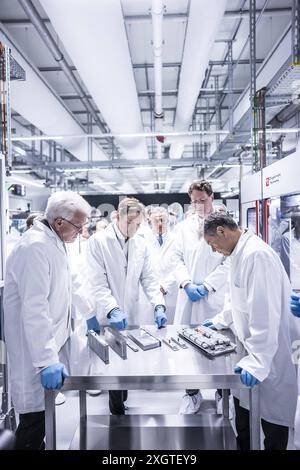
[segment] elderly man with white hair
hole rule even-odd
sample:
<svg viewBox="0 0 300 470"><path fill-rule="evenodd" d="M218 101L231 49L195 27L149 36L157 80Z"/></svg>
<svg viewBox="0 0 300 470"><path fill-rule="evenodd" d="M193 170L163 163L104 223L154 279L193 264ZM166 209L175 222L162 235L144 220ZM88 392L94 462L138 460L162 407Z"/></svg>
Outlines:
<svg viewBox="0 0 300 470"><path fill-rule="evenodd" d="M6 345L9 358L12 399L20 420L16 435L16 449L43 449L45 432L44 397L43 388L60 390L68 373L64 365L60 361L58 353L70 335L71 305L72 289L70 272L67 259L66 244L74 242L90 214L90 205L79 195L70 191L55 192L48 200L44 218L35 219L32 228L26 232L13 249L7 260L4 293L4 320Z"/></svg>

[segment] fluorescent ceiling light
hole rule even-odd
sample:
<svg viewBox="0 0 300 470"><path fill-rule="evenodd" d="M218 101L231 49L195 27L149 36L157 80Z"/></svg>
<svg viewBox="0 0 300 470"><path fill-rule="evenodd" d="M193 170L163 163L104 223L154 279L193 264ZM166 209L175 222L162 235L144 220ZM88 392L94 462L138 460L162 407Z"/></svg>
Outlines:
<svg viewBox="0 0 300 470"><path fill-rule="evenodd" d="M237 188L230 191L226 191L228 192L221 193L221 198L225 198L232 197L239 194L239 189Z"/></svg>
<svg viewBox="0 0 300 470"><path fill-rule="evenodd" d="M136 170L155 170L164 169L168 169L171 167L169 166L145 166L141 165L141 166L133 168Z"/></svg>
<svg viewBox="0 0 300 470"><path fill-rule="evenodd" d="M96 181L95 184L100 185L114 185L118 183L116 182L112 182L102 181L104 182L100 181Z"/></svg>
<svg viewBox="0 0 300 470"><path fill-rule="evenodd" d="M164 184L167 182L165 181L153 181L149 180L151 181L141 181L142 184Z"/></svg>
<svg viewBox="0 0 300 470"><path fill-rule="evenodd" d="M26 151L23 149L17 146L13 146L13 150L19 154L23 156L26 156Z"/></svg>
<svg viewBox="0 0 300 470"><path fill-rule="evenodd" d="M183 136L211 135L228 135L230 131L226 130L196 130L198 131L175 132L164 132L160 133L154 132L144 132L138 133L118 134L109 133L95 134L85 134L65 135L55 136L57 135L48 136L44 135L40 136L33 136L25 137L21 136L17 137L12 137L10 141L31 141L54 140L72 139L79 138L79 139L86 138L123 138L156 137Z"/></svg>
<svg viewBox="0 0 300 470"><path fill-rule="evenodd" d="M34 170L26 169L19 169L15 170L11 170L10 172L12 175L15 174L29 174Z"/></svg>
<svg viewBox="0 0 300 470"><path fill-rule="evenodd" d="M42 181L44 181L45 180L41 180L41 182L37 182L32 180L30 180L17 176L11 176L7 178L9 179L9 180L14 182L18 182L28 186L38 187L40 188L44 188L44 185Z"/></svg>

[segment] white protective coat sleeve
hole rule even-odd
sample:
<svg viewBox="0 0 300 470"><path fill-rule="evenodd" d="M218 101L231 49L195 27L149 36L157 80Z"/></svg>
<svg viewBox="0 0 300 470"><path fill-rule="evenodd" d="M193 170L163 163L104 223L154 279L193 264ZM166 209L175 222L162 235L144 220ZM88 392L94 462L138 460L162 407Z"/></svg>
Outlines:
<svg viewBox="0 0 300 470"><path fill-rule="evenodd" d="M78 311L81 315L87 319L93 317L96 313L96 311L90 300L86 294L86 290L84 284L80 279L80 275L72 274L72 304Z"/></svg>
<svg viewBox="0 0 300 470"><path fill-rule="evenodd" d="M102 254L101 247L96 237L92 237L87 241L86 256L86 268L87 278L85 287L89 296L91 307L95 313L100 311L101 313L98 317L98 321L103 322L107 322L107 318L106 315L113 309L119 307L118 303L113 295L108 282L107 275Z"/></svg>
<svg viewBox="0 0 300 470"><path fill-rule="evenodd" d="M232 320L231 304L230 295L226 294L225 296L224 307L222 311L218 314L214 316L211 320L213 324L217 330L220 330L228 328L232 325L233 319Z"/></svg>
<svg viewBox="0 0 300 470"><path fill-rule="evenodd" d="M229 258L224 259L224 261L219 265L204 279L204 283L206 283L213 288L214 291L217 291L224 286L224 282L227 282L229 270Z"/></svg>
<svg viewBox="0 0 300 470"><path fill-rule="evenodd" d="M152 267L151 256L149 251L146 246L145 257L143 267L140 280L144 291L148 299L152 305L153 309L158 305L165 305L165 303L163 295L160 291L160 283L154 272Z"/></svg>
<svg viewBox="0 0 300 470"><path fill-rule="evenodd" d="M161 285L165 291L166 292L168 293L169 292L177 287L177 283L176 281L175 274L172 272L171 274L161 281Z"/></svg>
<svg viewBox="0 0 300 470"><path fill-rule="evenodd" d="M267 253L258 252L251 257L244 268L244 274L247 280L246 295L247 301L248 325L250 334L248 338L245 338L244 345L249 354L239 361L237 365L250 373L260 381L263 381L269 374L271 368L271 364L278 348L278 335L281 317L282 294L280 290L273 287L282 285L282 281L276 260Z"/></svg>
<svg viewBox="0 0 300 470"><path fill-rule="evenodd" d="M191 281L191 276L188 270L184 261L183 236L183 231L179 229L176 235L176 240L174 244L173 260L176 267L174 271L174 275L178 285L178 287L181 287L183 282L187 281Z"/></svg>
<svg viewBox="0 0 300 470"><path fill-rule="evenodd" d="M22 302L21 318L23 322L23 326L32 360L33 366L37 368L45 367L59 362L58 353L52 326L52 321L49 315L49 304L48 299L51 289L49 272L50 268L48 260L45 254L45 244L34 243L29 247L24 247L20 252L20 258L16 260L14 268L15 276L15 280L18 286Z"/></svg>

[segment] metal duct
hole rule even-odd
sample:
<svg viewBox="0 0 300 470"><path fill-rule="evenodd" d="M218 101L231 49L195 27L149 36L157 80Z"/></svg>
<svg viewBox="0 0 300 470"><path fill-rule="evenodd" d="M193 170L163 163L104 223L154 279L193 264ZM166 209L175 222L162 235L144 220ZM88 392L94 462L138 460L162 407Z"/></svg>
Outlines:
<svg viewBox="0 0 300 470"><path fill-rule="evenodd" d="M80 76L94 100L112 133L137 133L143 130L136 88L120 0L91 0L87 2L83 0L54 0L50 2L46 0L40 0L54 28L77 69ZM145 139L136 137L117 139L126 158L147 158L148 154Z"/></svg>
<svg viewBox="0 0 300 470"><path fill-rule="evenodd" d="M152 7L151 11L152 17L153 41L154 67L154 75L155 97L155 110L154 114L155 122L155 129L158 133L162 133L163 121L162 94L162 43L163 45L162 36L163 12L163 4L162 0L152 0ZM161 158L162 148L160 141L156 141L157 158Z"/></svg>
<svg viewBox="0 0 300 470"><path fill-rule="evenodd" d="M175 123L175 131L187 131L191 123L193 114L201 86L205 76L206 69L208 65L210 54L219 26L225 12L226 0L211 0L207 2L196 0L191 0L190 10L188 22L180 78ZM184 149L184 143L171 144L170 153L170 158L180 158Z"/></svg>
<svg viewBox="0 0 300 470"><path fill-rule="evenodd" d="M11 104L12 108L24 117L28 121L47 135L65 135L84 134L83 130L58 98L55 93L31 63L24 53L20 50L19 46L15 46L13 40L2 25L0 27L0 41L8 45L11 49L14 56L17 61L26 72L26 81L11 81ZM63 139L64 147L80 160L87 160L87 139ZM106 154L95 144L93 144L92 152L94 160L103 160L107 159ZM61 145L61 140L56 140Z"/></svg>

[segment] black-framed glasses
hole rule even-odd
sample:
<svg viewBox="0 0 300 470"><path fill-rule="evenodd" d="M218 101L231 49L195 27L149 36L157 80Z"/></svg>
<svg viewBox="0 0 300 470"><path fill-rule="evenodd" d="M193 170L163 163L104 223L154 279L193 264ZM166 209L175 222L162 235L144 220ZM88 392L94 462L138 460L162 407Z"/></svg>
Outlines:
<svg viewBox="0 0 300 470"><path fill-rule="evenodd" d="M66 219L62 217L60 217L60 219L65 221L72 225L78 232L82 231L83 227L86 224L84 224L80 226L77 225L73 223L67 219Z"/></svg>

